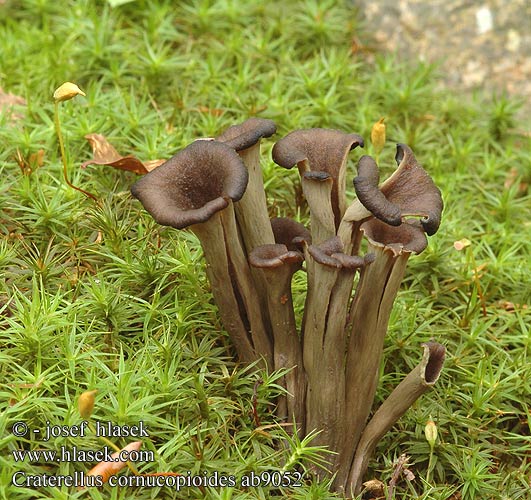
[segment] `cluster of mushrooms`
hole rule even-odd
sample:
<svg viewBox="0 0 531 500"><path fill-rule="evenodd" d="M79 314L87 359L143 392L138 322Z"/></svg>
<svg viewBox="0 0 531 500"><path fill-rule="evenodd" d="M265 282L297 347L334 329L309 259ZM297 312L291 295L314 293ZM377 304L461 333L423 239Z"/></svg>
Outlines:
<svg viewBox="0 0 531 500"><path fill-rule="evenodd" d="M309 207L311 230L288 218L269 218L260 163L260 141L276 133L276 126L271 120L252 118L239 125L231 126L215 139L198 139L133 185L132 193L159 224L193 231L201 243L214 298L223 323L242 363L257 362L267 370L282 370L286 394L277 401L277 418L294 423L299 437L319 431L312 444L326 446L331 450L329 471L334 475L334 488L348 495L359 493L368 462L379 440L420 396L438 380L446 349L436 342L425 342L423 356L418 366L394 389L385 402L370 416L378 381L383 345L392 306L411 254L423 252L427 245L427 237L438 230L443 205L440 192L408 146L397 144L397 170L380 186L377 162L370 156L360 157L354 182L357 199L348 206L345 195L348 152L364 144L360 135L319 128L293 131L275 143L272 152L274 162L287 169L298 166L303 193ZM307 275L307 289L301 332L297 330L291 291L292 275L303 269ZM316 471L324 476L327 470Z"/></svg>

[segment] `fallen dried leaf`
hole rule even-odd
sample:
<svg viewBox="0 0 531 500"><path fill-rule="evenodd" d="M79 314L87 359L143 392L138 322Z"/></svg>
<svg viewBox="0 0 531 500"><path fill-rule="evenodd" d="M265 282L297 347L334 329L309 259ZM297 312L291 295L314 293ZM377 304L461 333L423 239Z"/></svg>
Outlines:
<svg viewBox="0 0 531 500"><path fill-rule="evenodd" d="M225 112L225 110L217 108L210 108L206 106L200 106L192 110L197 111L206 114L210 114L217 117L222 116Z"/></svg>
<svg viewBox="0 0 531 500"><path fill-rule="evenodd" d="M529 306L526 304L520 304L511 302L509 301L501 300L497 302L498 307L503 309L509 312L513 313L520 309L527 310Z"/></svg>
<svg viewBox="0 0 531 500"><path fill-rule="evenodd" d="M44 380L44 377L40 377L35 383L11 383L7 385L10 387L18 388L20 389L24 389L37 388L41 386Z"/></svg>
<svg viewBox="0 0 531 500"><path fill-rule="evenodd" d="M408 481L413 481L415 478L415 476L413 472L409 469L404 469L403 473L405 477Z"/></svg>
<svg viewBox="0 0 531 500"><path fill-rule="evenodd" d="M133 172L140 175L144 175L162 164L166 160L151 160L146 162L142 162L133 155L121 156L102 134L93 133L85 136L85 137L92 147L94 158L83 163L80 167L85 168L92 164L108 166Z"/></svg>
<svg viewBox="0 0 531 500"><path fill-rule="evenodd" d="M13 122L19 120L24 117L19 113L15 112L14 108L18 106L25 106L27 101L23 98L14 94L4 92L4 91L0 86L0 113L5 113L9 121Z"/></svg>
<svg viewBox="0 0 531 500"><path fill-rule="evenodd" d="M504 188L509 189L518 182L517 193L519 195L524 195L527 191L529 187L528 183L524 181L520 180L520 174L517 168L513 167L507 174L504 183Z"/></svg>
<svg viewBox="0 0 531 500"><path fill-rule="evenodd" d="M44 381L44 377L40 377L35 383L11 383L7 384L9 387L19 389L32 389L40 387ZM18 399L14 397L9 398L8 404L11 407L23 400L27 398L29 394L27 393L22 396L22 397ZM8 308L7 312L7 316L12 316ZM6 315L6 311L4 309L4 315Z"/></svg>
<svg viewBox="0 0 531 500"><path fill-rule="evenodd" d="M365 490L364 498L376 499L380 498L384 498L384 483L377 479L373 479L363 483Z"/></svg>
<svg viewBox="0 0 531 500"><path fill-rule="evenodd" d="M462 496L460 492L457 492L453 494L446 500L461 500L462 498Z"/></svg>
<svg viewBox="0 0 531 500"><path fill-rule="evenodd" d="M103 239L103 234L100 230L99 232L98 230L96 238L94 241L94 243L98 244L102 243Z"/></svg>
<svg viewBox="0 0 531 500"><path fill-rule="evenodd" d="M44 164L44 151L45 150L41 149L34 153L31 153L28 158L23 157L19 149L16 149L16 160L21 170L24 175L28 175L32 173L38 168Z"/></svg>

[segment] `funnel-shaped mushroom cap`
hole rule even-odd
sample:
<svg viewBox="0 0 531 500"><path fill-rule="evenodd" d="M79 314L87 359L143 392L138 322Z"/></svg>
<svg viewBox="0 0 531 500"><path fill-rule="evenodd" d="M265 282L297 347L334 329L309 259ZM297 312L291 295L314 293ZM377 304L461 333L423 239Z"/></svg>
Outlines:
<svg viewBox="0 0 531 500"><path fill-rule="evenodd" d="M339 171L346 159L348 152L358 146L364 146L363 138L356 134L348 134L338 130L314 128L293 131L280 140L274 145L272 153L273 159L277 164L286 168L291 168L302 161L307 160L312 171L322 171L328 173L337 180Z"/></svg>
<svg viewBox="0 0 531 500"><path fill-rule="evenodd" d="M290 264L299 264L303 261L303 257L301 253L296 251L289 251L285 245L281 244L267 244L256 248L249 254L249 262L253 267L269 269L277 268L287 263Z"/></svg>
<svg viewBox="0 0 531 500"><path fill-rule="evenodd" d="M343 246L341 240L338 236L336 236L318 245L311 245L308 247L308 251L313 258L320 264L339 269L341 268L350 269L357 269L374 262L374 254L368 254L363 257L359 256L351 256L343 253Z"/></svg>
<svg viewBox="0 0 531 500"><path fill-rule="evenodd" d="M427 247L427 239L423 229L419 226L418 221L410 220L397 227L391 226L377 219L371 219L361 224L361 229L370 242L376 246L380 246L391 249L396 256L404 252L413 252L417 254L421 253Z"/></svg>
<svg viewBox="0 0 531 500"><path fill-rule="evenodd" d="M344 196L346 172L345 172L347 156L350 150L364 145L363 138L356 134L348 134L338 130L314 128L293 131L277 142L273 147L272 156L275 163L286 168L291 168L295 165L307 161L310 171L319 171L328 173L333 178L333 184L331 198L332 207L337 227L344 211Z"/></svg>
<svg viewBox="0 0 531 500"><path fill-rule="evenodd" d="M303 225L289 218L279 217L271 219L271 226L273 231L275 242L286 246L290 251L294 251L300 249L302 241L306 241L309 245L312 240L310 231Z"/></svg>
<svg viewBox="0 0 531 500"><path fill-rule="evenodd" d="M214 141L195 141L159 167L146 175L134 184L131 189L133 196L140 200L146 209L158 223L180 229L195 224L205 222L215 213L227 207L229 198L237 202L243 195L248 181L248 172L239 155L230 146Z"/></svg>
<svg viewBox="0 0 531 500"><path fill-rule="evenodd" d="M358 162L358 174L354 179L354 187L359 200L375 217L393 226L399 226L402 222L402 213L400 207L390 202L380 190L379 185L379 171L375 160L367 155L363 155Z"/></svg>
<svg viewBox="0 0 531 500"><path fill-rule="evenodd" d="M428 236L436 233L440 224L443 203L441 193L431 178L417 161L412 151L407 145L397 143L397 152L395 158L399 166L392 176L383 183L381 190L388 200L401 208L402 216L422 216L421 223Z"/></svg>
<svg viewBox="0 0 531 500"><path fill-rule="evenodd" d="M268 137L276 133L276 124L271 120L253 117L240 124L232 126L227 129L215 139L226 144L237 151L241 151L250 147L257 143L261 138Z"/></svg>
<svg viewBox="0 0 531 500"><path fill-rule="evenodd" d="M359 201L377 218L393 226L400 225L402 218L409 216L422 216L421 223L428 236L434 234L439 226L443 204L441 194L431 178L419 164L410 148L402 144L398 144L396 158L399 166L392 176L383 183L381 187L378 187L379 174L376 162L370 156L363 156L360 160L358 166L358 175L354 180L354 184Z"/></svg>

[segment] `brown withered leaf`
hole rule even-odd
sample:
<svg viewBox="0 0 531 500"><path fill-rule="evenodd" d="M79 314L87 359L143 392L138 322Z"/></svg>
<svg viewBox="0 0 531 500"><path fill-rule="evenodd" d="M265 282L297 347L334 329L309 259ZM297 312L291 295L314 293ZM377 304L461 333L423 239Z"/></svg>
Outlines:
<svg viewBox="0 0 531 500"><path fill-rule="evenodd" d="M10 93L6 93L0 86L0 113L5 113L10 121L14 122L24 117L13 109L19 106L25 106L26 102L24 98Z"/></svg>
<svg viewBox="0 0 531 500"><path fill-rule="evenodd" d="M518 182L517 193L519 195L525 195L529 187L529 184L523 180L521 180L521 176L517 168L513 167L506 175L504 183L504 188L509 189Z"/></svg>
<svg viewBox="0 0 531 500"><path fill-rule="evenodd" d="M370 499L384 499L384 483L377 479L372 479L362 483L365 489L363 498Z"/></svg>
<svg viewBox="0 0 531 500"><path fill-rule="evenodd" d="M222 116L225 112L225 110L217 108L210 108L206 106L198 106L197 108L193 108L193 110L199 112L199 113L210 114L217 117Z"/></svg>
<svg viewBox="0 0 531 500"><path fill-rule="evenodd" d="M42 167L44 163L44 150L40 149L36 152L32 153L27 157L23 156L19 149L16 150L15 158L21 170L24 175L29 175L38 168Z"/></svg>
<svg viewBox="0 0 531 500"><path fill-rule="evenodd" d="M505 310L510 313L514 313L520 310L526 310L530 307L526 304L524 304L514 303L510 301L503 300L499 300L496 304L498 308L504 309Z"/></svg>
<svg viewBox="0 0 531 500"><path fill-rule="evenodd" d="M141 161L133 155L121 156L102 134L93 133L85 136L85 137L92 147L94 158L83 163L80 167L85 168L92 164L108 166L133 172L140 175L144 175L162 164L166 160L152 160L145 162Z"/></svg>

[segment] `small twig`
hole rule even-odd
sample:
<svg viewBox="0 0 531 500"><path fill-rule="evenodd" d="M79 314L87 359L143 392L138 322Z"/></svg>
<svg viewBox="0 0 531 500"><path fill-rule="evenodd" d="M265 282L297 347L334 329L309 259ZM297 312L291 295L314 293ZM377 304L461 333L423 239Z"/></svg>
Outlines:
<svg viewBox="0 0 531 500"><path fill-rule="evenodd" d="M387 500L392 500L394 497L394 490L399 478L408 465L408 461L409 457L408 458L406 454L402 454L397 460L394 465L394 469L391 478L389 482L389 487L387 495Z"/></svg>

